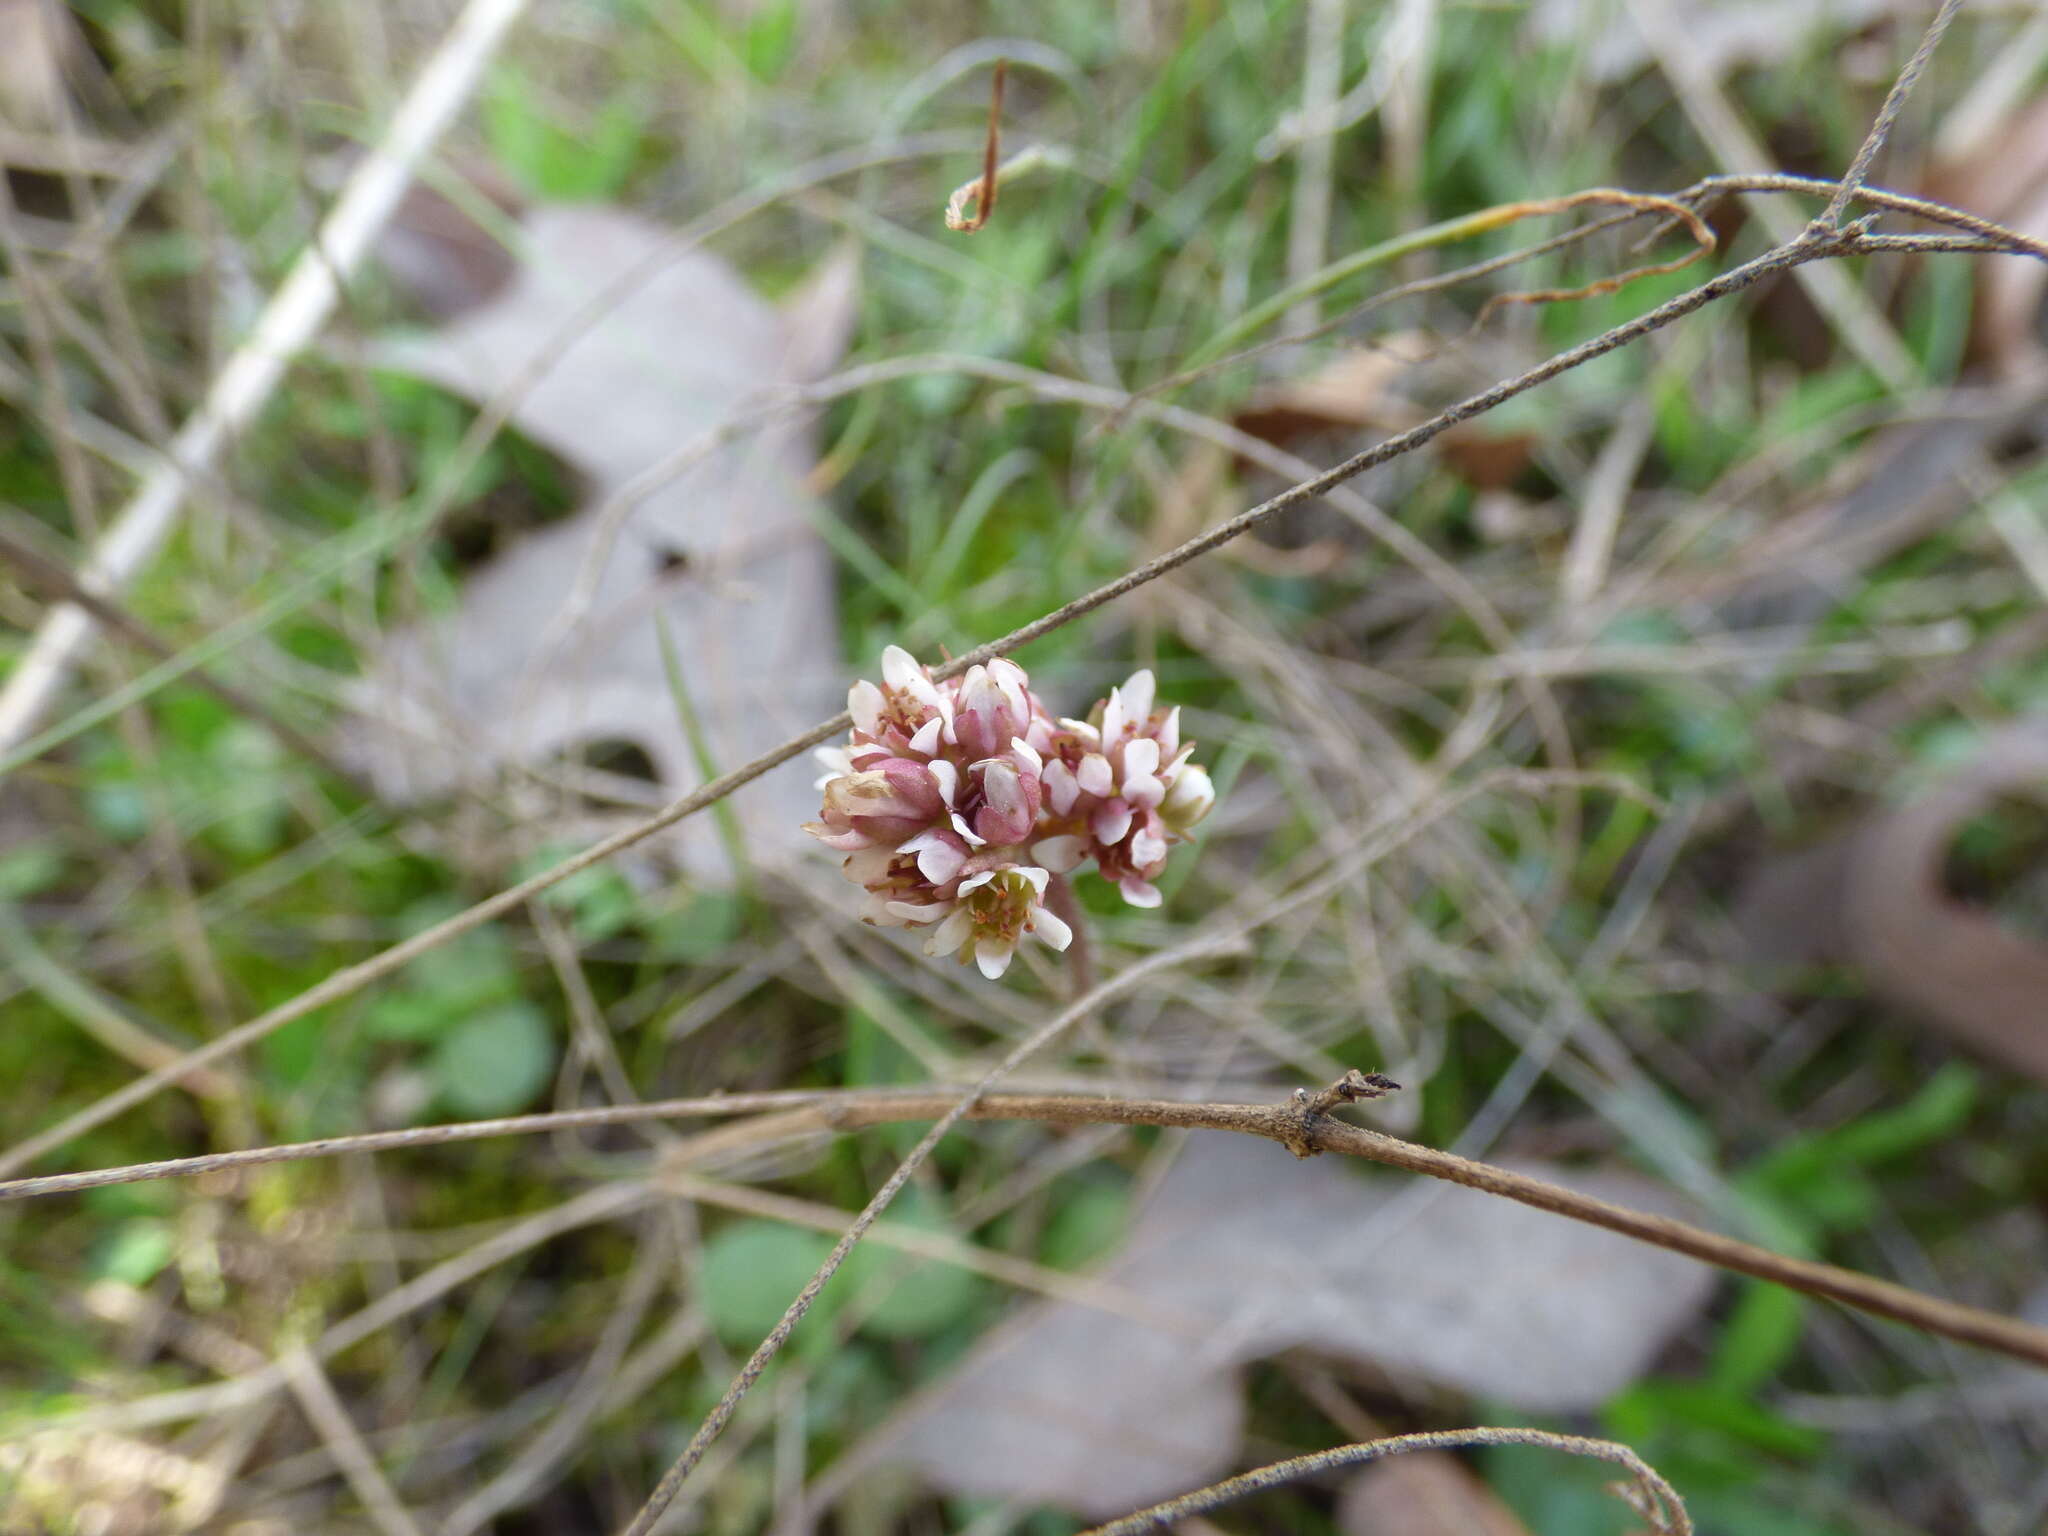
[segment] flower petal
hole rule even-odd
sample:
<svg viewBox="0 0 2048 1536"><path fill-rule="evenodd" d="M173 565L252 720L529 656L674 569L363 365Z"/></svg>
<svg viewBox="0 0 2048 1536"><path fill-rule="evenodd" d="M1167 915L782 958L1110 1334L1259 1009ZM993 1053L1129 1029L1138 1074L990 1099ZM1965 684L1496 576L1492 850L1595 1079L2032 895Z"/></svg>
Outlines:
<svg viewBox="0 0 2048 1536"><path fill-rule="evenodd" d="M1128 717L1121 691L1114 688L1110 691L1105 705L1101 729L1101 741L1108 747L1114 747L1123 735Z"/></svg>
<svg viewBox="0 0 2048 1536"><path fill-rule="evenodd" d="M1137 876L1128 876L1119 882L1119 888L1127 904L1141 908L1157 908L1161 903L1161 894L1155 886Z"/></svg>
<svg viewBox="0 0 2048 1536"><path fill-rule="evenodd" d="M1156 690L1155 676L1149 669L1139 669L1124 683L1121 694L1127 717L1132 724L1142 729L1153 712Z"/></svg>
<svg viewBox="0 0 2048 1536"><path fill-rule="evenodd" d="M1088 794L1106 798L1115 792L1114 774L1107 759L1100 754L1091 752L1083 758L1076 775L1080 789Z"/></svg>
<svg viewBox="0 0 2048 1536"><path fill-rule="evenodd" d="M959 887L958 894L963 897L969 893L994 880L997 870L986 870L964 880Z"/></svg>
<svg viewBox="0 0 2048 1536"><path fill-rule="evenodd" d="M804 823L802 829L829 847L841 852L851 853L876 846L875 840L866 833L854 828L835 830L821 822Z"/></svg>
<svg viewBox="0 0 2048 1536"><path fill-rule="evenodd" d="M876 734L880 721L880 714L885 702L882 692L875 684L864 679L853 684L848 693L848 709L856 729L866 734Z"/></svg>
<svg viewBox="0 0 2048 1536"><path fill-rule="evenodd" d="M983 976L991 980L1000 979L1007 970L1014 952L1014 946L1009 944L983 942L976 946L974 956L975 961Z"/></svg>
<svg viewBox="0 0 2048 1536"><path fill-rule="evenodd" d="M1065 816L1071 812L1080 792L1080 787L1072 771L1062 760L1055 758L1046 765L1041 779L1047 799L1056 815Z"/></svg>
<svg viewBox="0 0 2048 1536"><path fill-rule="evenodd" d="M1160 760L1160 747L1157 741L1148 737L1141 737L1130 742L1125 748L1123 754L1123 770L1127 780L1133 776L1150 776L1157 772Z"/></svg>
<svg viewBox="0 0 2048 1536"><path fill-rule="evenodd" d="M1032 914L1031 932L1056 952L1064 952L1072 942L1073 932L1072 927L1050 911L1041 909Z"/></svg>
<svg viewBox="0 0 2048 1536"><path fill-rule="evenodd" d="M1147 826L1142 826L1131 837L1131 858L1133 865L1140 869L1148 869L1166 858L1168 849L1165 840Z"/></svg>
<svg viewBox="0 0 2048 1536"><path fill-rule="evenodd" d="M1011 871L1031 885L1038 896L1042 897L1047 887L1050 876L1047 870L1033 866L1018 866Z"/></svg>
<svg viewBox="0 0 2048 1536"><path fill-rule="evenodd" d="M882 668L884 681L890 689L901 690L909 688L914 681L924 678L924 669L908 651L893 644L885 648L882 654Z"/></svg>
<svg viewBox="0 0 2048 1536"><path fill-rule="evenodd" d="M939 716L935 715L921 726L909 739L908 745L911 750L927 757L936 757L940 749L940 740L944 724Z"/></svg>
<svg viewBox="0 0 2048 1536"><path fill-rule="evenodd" d="M956 877L969 856L965 849L957 846L948 834L928 831L902 845L898 852L915 854L919 873L934 886L944 885Z"/></svg>
<svg viewBox="0 0 2048 1536"><path fill-rule="evenodd" d="M1030 846L1031 855L1038 863L1054 873L1064 874L1072 870L1083 860L1086 844L1080 836L1061 835L1039 840Z"/></svg>
<svg viewBox="0 0 2048 1536"><path fill-rule="evenodd" d="M968 939L972 930L972 918L964 908L956 908L933 932L926 942L925 951L928 955L939 956L953 953Z"/></svg>
<svg viewBox="0 0 2048 1536"><path fill-rule="evenodd" d="M883 904L885 910L889 915L906 923L920 925L932 923L944 916L961 914L953 912L950 904L944 902L916 903L900 901L889 901Z"/></svg>
<svg viewBox="0 0 2048 1536"><path fill-rule="evenodd" d="M1112 799L1098 808L1091 819L1091 829L1097 841L1108 848L1121 842L1130 830L1134 814L1130 805L1120 799Z"/></svg>
<svg viewBox="0 0 2048 1536"><path fill-rule="evenodd" d="M949 808L955 806L958 788L959 774L957 767L951 762L941 758L930 763L928 770L938 785L943 802ZM927 728L935 731L937 721L929 723ZM911 745L916 746L915 738Z"/></svg>

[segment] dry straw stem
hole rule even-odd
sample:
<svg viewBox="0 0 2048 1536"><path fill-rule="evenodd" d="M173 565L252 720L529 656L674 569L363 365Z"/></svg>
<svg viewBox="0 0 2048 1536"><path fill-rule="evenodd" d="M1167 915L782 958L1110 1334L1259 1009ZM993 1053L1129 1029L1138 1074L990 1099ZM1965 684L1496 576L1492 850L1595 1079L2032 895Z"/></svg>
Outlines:
<svg viewBox="0 0 2048 1536"><path fill-rule="evenodd" d="M1914 214L1970 231L1962 236L1875 236L1860 222L1835 230L1811 228L1801 240L1773 249L1646 313L1563 352L1325 470L996 640L970 650L936 671L945 678L1010 652L1212 551L1284 512L1424 445L1454 426L1774 274L1818 260L1884 252L1937 251L2021 254L2048 261L2048 246L1970 215L1917 200L1910 201ZM193 1068L210 1065L391 973L427 951L515 909L547 889L716 803L762 774L849 728L851 718L844 711L673 802L643 822L630 826L403 942L331 975L323 982L192 1052L180 1066L158 1069L0 1155L0 1177L14 1174L48 1152L154 1096ZM1830 184L1783 177L1782 190L1810 191Z"/></svg>
<svg viewBox="0 0 2048 1536"><path fill-rule="evenodd" d="M1650 1521L1657 1536L1692 1536L1694 1525L1674 1488L1629 1447L1614 1442L1523 1428L1478 1428L1410 1434L1345 1446L1276 1463L1183 1495L1084 1532L1081 1536L1140 1536L1143 1532L1159 1531L1253 1493L1270 1490L1324 1472L1355 1466L1405 1452L1505 1445L1536 1446L1611 1462L1631 1472L1634 1481L1611 1487L1639 1515Z"/></svg>
<svg viewBox="0 0 2048 1536"><path fill-rule="evenodd" d="M1894 81L1859 150L1816 224L1823 228L1839 227L1848 205L1862 187L1875 160L1886 143L1905 102L1917 84L1949 26L1960 9L1961 0L1943 0L1915 51Z"/></svg>
<svg viewBox="0 0 2048 1536"><path fill-rule="evenodd" d="M1337 1153L1436 1178L1610 1230L1647 1244L2048 1368L2048 1329L1922 1293L1838 1266L1798 1259L1669 1218L1619 1206L1549 1182L1335 1120L1327 1112L1337 1099L1358 1097L1338 1086L1308 1099L1265 1105L1033 1094L985 1094L962 1106L969 1089L781 1091L659 1101L373 1133L0 1183L0 1201L70 1193L99 1187L355 1153L395 1150L523 1134L694 1118L753 1117L716 1134L721 1148L916 1121L999 1120L1058 1125L1140 1125L1254 1135L1303 1154ZM1048 1023L1013 1056L1018 1059L1126 983L1130 970Z"/></svg>

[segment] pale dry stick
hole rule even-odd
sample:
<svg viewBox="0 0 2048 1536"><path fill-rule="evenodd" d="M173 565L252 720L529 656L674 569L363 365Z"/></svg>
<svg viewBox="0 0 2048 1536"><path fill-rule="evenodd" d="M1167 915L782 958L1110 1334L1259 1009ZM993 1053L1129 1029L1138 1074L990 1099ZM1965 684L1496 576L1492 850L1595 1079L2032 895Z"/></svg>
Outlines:
<svg viewBox="0 0 2048 1536"><path fill-rule="evenodd" d="M1567 633L1588 633L1587 610L1605 578L1628 495L1654 436L1656 418L1650 397L1642 396L1625 406L1595 459L1580 504L1571 539L1558 578L1558 608Z"/></svg>
<svg viewBox="0 0 2048 1536"><path fill-rule="evenodd" d="M1190 1518L1250 1494L1280 1487L1308 1476L1363 1464L1407 1451L1442 1450L1491 1445L1533 1445L1611 1462L1628 1470L1635 1480L1635 1497L1623 1496L1637 1513L1653 1521L1659 1536L1691 1536L1694 1527L1676 1490L1632 1449L1619 1443L1532 1429L1480 1427L1470 1429L1416 1433L1357 1444L1282 1461L1180 1496L1084 1532L1081 1536L1137 1536L1170 1528Z"/></svg>
<svg viewBox="0 0 2048 1536"><path fill-rule="evenodd" d="M96 360L140 422L155 424L155 403L143 386L127 387L128 370L74 314L60 292L44 276L19 239L10 191L0 174L0 243L19 286L24 322L54 444L64 493L79 535L96 541L101 535L97 490L74 426L74 412L51 327L53 319ZM123 746L138 767L147 812L149 842L170 900L169 928L180 964L211 1030L228 1027L235 1013L213 945L196 915L193 880L182 840L176 833L159 765L154 732L142 710L121 710L116 723ZM106 280L109 313L134 323L119 284ZM130 681L125 657L116 656L111 663L117 683ZM80 179L74 178L73 196L88 196Z"/></svg>
<svg viewBox="0 0 2048 1536"><path fill-rule="evenodd" d="M1029 623L946 664L934 674L948 678L1028 643L1240 536L1275 516L1419 447L1456 425L1775 273L1816 261L1880 249L1992 249L2032 255L2031 242L1931 245L1917 237L1877 237L1852 225L1840 231L1773 249L1636 318L1564 351L1509 380L1496 384L1290 488ZM615 834L385 951L334 973L328 979L191 1053L185 1068L210 1064L398 969L415 957L516 908L546 889L695 814L778 765L850 728L851 718L844 711L678 799L656 815ZM52 1149L157 1094L182 1074L164 1069L125 1086L0 1156L0 1178L12 1174Z"/></svg>
<svg viewBox="0 0 2048 1536"><path fill-rule="evenodd" d="M1848 205L1864 182L1876 158L1885 145L1905 103L1918 82L1960 8L1961 0L1942 0L1913 54L1895 79L1869 131L1816 224L1825 229L1839 228Z"/></svg>
<svg viewBox="0 0 2048 1536"><path fill-rule="evenodd" d="M230 437L246 425L271 395L289 362L329 318L346 280L395 210L416 169L467 100L488 61L524 8L527 0L472 0L426 65L381 141L356 170L341 197L259 319L254 332L218 375L205 400L169 445L169 464L153 473L98 544L83 576L88 586L117 589L143 569L175 525L191 475L209 466ZM48 616L0 692L0 751L25 739L62 686L95 625L86 611L67 604Z"/></svg>
<svg viewBox="0 0 2048 1536"><path fill-rule="evenodd" d="M340 1471L371 1520L387 1536L424 1536L389 1483L342 1403L320 1361L302 1347L289 1353L281 1363L286 1382L307 1417L327 1445Z"/></svg>

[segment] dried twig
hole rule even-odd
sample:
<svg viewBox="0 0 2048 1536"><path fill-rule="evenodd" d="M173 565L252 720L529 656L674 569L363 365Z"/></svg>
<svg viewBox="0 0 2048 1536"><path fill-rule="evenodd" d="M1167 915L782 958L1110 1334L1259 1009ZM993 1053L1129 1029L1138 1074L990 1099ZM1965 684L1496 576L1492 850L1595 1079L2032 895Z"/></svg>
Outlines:
<svg viewBox="0 0 2048 1536"><path fill-rule="evenodd" d="M1961 0L1943 0L1913 54L1894 82L1849 168L1815 224L1816 231L1838 229L1848 205L1861 188L1878 154L1885 145L1908 96L1914 89L1949 26L1960 8Z"/></svg>
<svg viewBox="0 0 2048 1536"><path fill-rule="evenodd" d="M1300 1155L1337 1153L1444 1180L1597 1226L1660 1248L2048 1368L2048 1329L1922 1293L1838 1266L1794 1258L1671 1218L1633 1210L1543 1180L1352 1125L1329 1116L1333 1106L1390 1091L1374 1074L1354 1074L1366 1084L1361 1090L1348 1077L1317 1094L1268 1105L1034 1094L980 1094L962 1088L791 1090L619 1105L357 1135L0 1183L0 1201L70 1193L109 1185L222 1172L267 1164L563 1130L694 1118L772 1116L778 1140L912 1121L1002 1120L1058 1125L1139 1125L1232 1132L1269 1139ZM1041 1027L1011 1057L1019 1061L1081 1016L1151 972L1190 958L1183 948L1129 969Z"/></svg>
<svg viewBox="0 0 2048 1536"><path fill-rule="evenodd" d="M1481 1427L1469 1429L1418 1433L1355 1444L1279 1462L1186 1494L1084 1532L1082 1536L1140 1536L1143 1532L1160 1531L1249 1494L1276 1488L1318 1473L1359 1465L1403 1452L1494 1445L1533 1445L1603 1460L1625 1467L1633 1476L1634 1482L1614 1485L1614 1491L1651 1523L1658 1536L1690 1536L1695 1529L1680 1497L1667 1481L1625 1444L1533 1429Z"/></svg>

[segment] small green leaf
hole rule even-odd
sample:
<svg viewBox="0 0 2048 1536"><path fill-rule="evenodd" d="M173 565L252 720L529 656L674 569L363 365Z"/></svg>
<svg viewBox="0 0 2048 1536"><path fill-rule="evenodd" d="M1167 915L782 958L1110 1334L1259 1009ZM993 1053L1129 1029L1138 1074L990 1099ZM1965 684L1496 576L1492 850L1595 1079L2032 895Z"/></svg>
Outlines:
<svg viewBox="0 0 2048 1536"><path fill-rule="evenodd" d="M740 929L741 902L725 892L696 892L678 909L660 914L646 924L650 957L658 962L698 964L714 960L728 952Z"/></svg>
<svg viewBox="0 0 2048 1536"><path fill-rule="evenodd" d="M938 1333L963 1316L975 1303L984 1285L979 1275L952 1263L919 1257L870 1240L853 1249L843 1268L847 1299L858 1297L865 1308L860 1325L863 1332L884 1337L921 1338ZM906 1189L883 1220L892 1225L939 1233L952 1232L951 1224L931 1199L916 1189Z"/></svg>
<svg viewBox="0 0 2048 1536"><path fill-rule="evenodd" d="M1745 1284L1741 1297L1717 1341L1710 1370L1714 1385L1731 1394L1746 1394L1765 1384L1796 1351L1803 1327L1806 1302L1796 1293L1764 1282L1751 1281Z"/></svg>
<svg viewBox="0 0 2048 1536"><path fill-rule="evenodd" d="M21 844L0 856L0 902L14 901L40 893L55 884L61 876L64 868L64 856L54 841L39 839Z"/></svg>
<svg viewBox="0 0 2048 1536"><path fill-rule="evenodd" d="M536 1006L516 999L467 1018L442 1038L432 1054L430 1069L442 1100L458 1113L479 1118L508 1114L526 1107L547 1082L555 1065L556 1046L548 1025Z"/></svg>
<svg viewBox="0 0 2048 1536"><path fill-rule="evenodd" d="M832 1241L823 1235L764 1220L745 1220L723 1228L705 1245L701 1271L704 1307L714 1329L729 1345L752 1347L776 1326L792 1299L803 1289L832 1250ZM834 1285L820 1302L821 1307L838 1287Z"/></svg>
<svg viewBox="0 0 2048 1536"><path fill-rule="evenodd" d="M118 1228L98 1256L93 1268L96 1277L115 1280L139 1288L149 1283L171 1260L176 1251L175 1237L169 1225L161 1221L142 1219L128 1221Z"/></svg>
<svg viewBox="0 0 2048 1536"><path fill-rule="evenodd" d="M1048 1221L1040 1245L1040 1260L1051 1267L1078 1270L1109 1252L1128 1230L1131 1200L1127 1189L1091 1179L1061 1203Z"/></svg>

